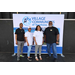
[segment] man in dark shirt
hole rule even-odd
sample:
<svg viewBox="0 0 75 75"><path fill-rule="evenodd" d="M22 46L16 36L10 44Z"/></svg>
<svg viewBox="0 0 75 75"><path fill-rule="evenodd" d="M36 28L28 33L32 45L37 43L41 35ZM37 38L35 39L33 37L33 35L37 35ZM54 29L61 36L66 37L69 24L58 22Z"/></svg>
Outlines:
<svg viewBox="0 0 75 75"><path fill-rule="evenodd" d="M17 52L17 61L21 60L18 58L23 57L25 57L21 54L23 53L23 49L25 38L25 32L23 28L22 30L23 24L21 23L18 25L20 26L17 30L16 28L15 36L16 44L18 45ZM21 48L21 52L20 54L20 50Z"/></svg>
<svg viewBox="0 0 75 75"><path fill-rule="evenodd" d="M57 61L57 55L56 44L60 43L58 42L59 40L59 32L57 28L52 26L52 21L49 21L49 27L46 28L44 32L45 40L45 41L47 44L47 51L49 55L47 58L50 58L51 57L51 53L50 48L52 45L53 54L54 60L52 61Z"/></svg>

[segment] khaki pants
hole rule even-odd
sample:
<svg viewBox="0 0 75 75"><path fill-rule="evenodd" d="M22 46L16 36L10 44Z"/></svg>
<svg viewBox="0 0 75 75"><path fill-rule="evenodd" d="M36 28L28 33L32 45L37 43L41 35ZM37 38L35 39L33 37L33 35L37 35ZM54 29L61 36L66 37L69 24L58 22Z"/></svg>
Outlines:
<svg viewBox="0 0 75 75"><path fill-rule="evenodd" d="M17 57L21 57L19 56L23 53L24 41L18 41L17 53Z"/></svg>
<svg viewBox="0 0 75 75"><path fill-rule="evenodd" d="M41 55L41 51L42 45L35 45L35 56L37 56L37 52L39 48L39 55Z"/></svg>

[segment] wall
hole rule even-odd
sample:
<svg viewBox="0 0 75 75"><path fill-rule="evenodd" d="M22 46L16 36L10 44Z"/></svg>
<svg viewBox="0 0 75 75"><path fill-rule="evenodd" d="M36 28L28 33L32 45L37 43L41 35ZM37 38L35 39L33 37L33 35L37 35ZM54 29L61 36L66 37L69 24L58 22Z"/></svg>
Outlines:
<svg viewBox="0 0 75 75"><path fill-rule="evenodd" d="M64 33L63 37L64 35L63 40L64 38L63 45L63 53L75 53L75 20L65 20L64 25Z"/></svg>
<svg viewBox="0 0 75 75"><path fill-rule="evenodd" d="M0 52L14 52L14 46L13 33L13 21L11 20L0 20Z"/></svg>
<svg viewBox="0 0 75 75"><path fill-rule="evenodd" d="M75 13L73 12L0 12L0 19L6 19L6 18L8 19L12 19L14 17L11 15L16 14L64 14L65 15L64 18L66 19L70 18L68 19L72 19L75 18Z"/></svg>

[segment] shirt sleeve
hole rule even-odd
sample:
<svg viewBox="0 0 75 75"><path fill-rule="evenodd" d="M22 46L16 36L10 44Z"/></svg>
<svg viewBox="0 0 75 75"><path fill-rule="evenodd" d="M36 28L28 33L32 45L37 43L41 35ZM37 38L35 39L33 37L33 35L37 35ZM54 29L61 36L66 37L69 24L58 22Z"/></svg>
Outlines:
<svg viewBox="0 0 75 75"><path fill-rule="evenodd" d="M46 30L45 28L44 35L46 35Z"/></svg>
<svg viewBox="0 0 75 75"><path fill-rule="evenodd" d="M23 29L24 33L22 34L25 34L25 31Z"/></svg>
<svg viewBox="0 0 75 75"><path fill-rule="evenodd" d="M33 37L36 37L36 32L34 32L33 35Z"/></svg>
<svg viewBox="0 0 75 75"><path fill-rule="evenodd" d="M44 37L43 30L42 32L42 36Z"/></svg>
<svg viewBox="0 0 75 75"><path fill-rule="evenodd" d="M27 31L25 34L25 37L28 37Z"/></svg>
<svg viewBox="0 0 75 75"><path fill-rule="evenodd" d="M15 34L18 34L16 29Z"/></svg>
<svg viewBox="0 0 75 75"><path fill-rule="evenodd" d="M58 29L56 27L56 35L60 34L59 33Z"/></svg>

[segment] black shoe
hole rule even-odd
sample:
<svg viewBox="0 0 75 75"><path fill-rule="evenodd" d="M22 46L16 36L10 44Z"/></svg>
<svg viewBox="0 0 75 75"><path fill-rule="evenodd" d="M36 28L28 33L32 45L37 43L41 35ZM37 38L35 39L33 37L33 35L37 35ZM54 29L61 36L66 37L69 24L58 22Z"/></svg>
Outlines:
<svg viewBox="0 0 75 75"><path fill-rule="evenodd" d="M53 62L57 62L57 58L55 58L54 57Z"/></svg>
<svg viewBox="0 0 75 75"><path fill-rule="evenodd" d="M29 58L27 58L28 61L33 61Z"/></svg>
<svg viewBox="0 0 75 75"><path fill-rule="evenodd" d="M48 56L45 58L49 59L52 57Z"/></svg>

